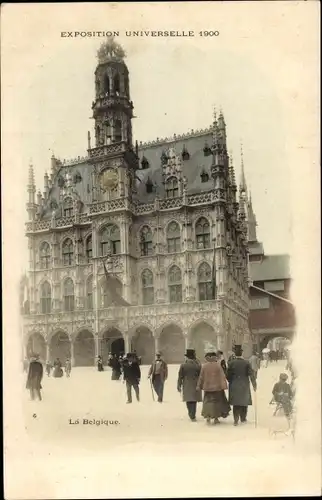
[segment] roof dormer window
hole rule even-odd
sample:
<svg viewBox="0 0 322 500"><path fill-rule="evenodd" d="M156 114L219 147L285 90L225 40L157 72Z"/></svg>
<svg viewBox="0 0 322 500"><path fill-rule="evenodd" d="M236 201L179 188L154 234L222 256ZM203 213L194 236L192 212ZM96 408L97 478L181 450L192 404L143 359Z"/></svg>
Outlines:
<svg viewBox="0 0 322 500"><path fill-rule="evenodd" d="M209 145L206 140L203 150L204 152L204 156L210 156L212 152L210 147L209 146Z"/></svg>
<svg viewBox="0 0 322 500"><path fill-rule="evenodd" d="M204 183L209 181L209 174L203 169L200 175L201 178L201 182Z"/></svg>
<svg viewBox="0 0 322 500"><path fill-rule="evenodd" d="M149 162L145 156L144 155L141 161L141 165L142 169L148 169L150 165L149 166Z"/></svg>
<svg viewBox="0 0 322 500"><path fill-rule="evenodd" d="M165 165L166 164L168 160L168 156L167 155L165 152L166 151L162 151L161 157L161 161L162 165Z"/></svg>
<svg viewBox="0 0 322 500"><path fill-rule="evenodd" d="M190 155L185 145L184 144L182 151L182 159L185 161L190 159Z"/></svg>
<svg viewBox="0 0 322 500"><path fill-rule="evenodd" d="M154 186L152 181L149 176L146 182L146 192L148 193L152 193L153 191Z"/></svg>

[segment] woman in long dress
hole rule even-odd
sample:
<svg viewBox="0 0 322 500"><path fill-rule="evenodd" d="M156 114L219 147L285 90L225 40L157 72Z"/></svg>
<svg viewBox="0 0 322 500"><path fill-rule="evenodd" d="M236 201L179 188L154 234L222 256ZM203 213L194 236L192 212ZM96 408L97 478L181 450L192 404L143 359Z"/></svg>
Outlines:
<svg viewBox="0 0 322 500"><path fill-rule="evenodd" d="M197 386L197 390L203 390L204 392L202 415L206 420L209 425L213 419L215 424L219 424L219 417L226 418L229 414L230 410L230 406L225 395L225 391L228 387L227 381L221 365L217 360L216 353L210 352L205 355L206 363L202 365Z"/></svg>

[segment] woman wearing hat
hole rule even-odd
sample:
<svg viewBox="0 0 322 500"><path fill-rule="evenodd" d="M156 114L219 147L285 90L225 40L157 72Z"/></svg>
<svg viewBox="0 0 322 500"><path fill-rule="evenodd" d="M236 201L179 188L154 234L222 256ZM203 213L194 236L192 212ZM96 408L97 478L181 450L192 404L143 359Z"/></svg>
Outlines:
<svg viewBox="0 0 322 500"><path fill-rule="evenodd" d="M230 412L230 407L225 396L225 391L228 387L225 375L220 363L217 359L215 352L210 352L205 355L206 361L202 366L197 385L197 390L204 390L204 394L202 415L210 425L212 418L217 425L220 417L226 418Z"/></svg>
<svg viewBox="0 0 322 500"><path fill-rule="evenodd" d="M186 404L190 420L194 422L196 421L196 416L197 402L202 402L202 394L201 390L197 390L197 385L199 376L201 369L201 364L196 358L196 354L194 349L187 349L185 355L186 359L179 369L177 387L178 392L182 393L183 400Z"/></svg>

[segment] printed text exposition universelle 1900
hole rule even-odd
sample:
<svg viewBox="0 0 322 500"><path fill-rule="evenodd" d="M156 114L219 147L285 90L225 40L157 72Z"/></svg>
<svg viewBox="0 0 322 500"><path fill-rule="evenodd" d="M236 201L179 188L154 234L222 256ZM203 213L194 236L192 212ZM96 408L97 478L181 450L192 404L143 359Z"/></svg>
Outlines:
<svg viewBox="0 0 322 500"><path fill-rule="evenodd" d="M177 30L164 31L160 30L156 31L148 31L125 31L125 36L132 37L193 37L197 36L210 37L214 37L219 36L219 31L215 30L204 30L196 32L195 31ZM77 38L105 37L116 37L120 36L121 31L61 31L61 38L70 38L68 37Z"/></svg>

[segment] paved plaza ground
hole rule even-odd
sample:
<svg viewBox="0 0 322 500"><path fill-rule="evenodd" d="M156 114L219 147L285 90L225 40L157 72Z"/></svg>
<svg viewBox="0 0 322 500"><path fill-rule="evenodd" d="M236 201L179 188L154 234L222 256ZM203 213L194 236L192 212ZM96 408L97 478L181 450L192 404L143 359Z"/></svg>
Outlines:
<svg viewBox="0 0 322 500"><path fill-rule="evenodd" d="M150 383L147 378L148 366L142 366L141 401L126 405L126 387L121 381L112 381L110 368L100 373L94 368L73 368L70 378L54 379L45 375L43 383L43 402L30 401L26 389L23 394L24 425L27 431L29 455L26 460L24 480L27 489L32 488L34 498L90 498L99 497L103 498L155 496L197 496L289 494L309 493L303 483L313 485L318 470L312 456L312 466L308 467L311 458L296 454L296 442L283 434L272 436L269 431L286 428L286 420L282 417L272 417L274 409L270 404L272 387L281 372L285 370L285 361L280 361L259 370L257 398L257 428L255 428L255 406L249 407L248 424L234 428L231 415L218 426L207 426L200 414L202 404L198 405L198 421L194 424L188 419L185 405L176 389L178 365L169 365L169 377L165 386L164 403L153 402ZM83 420L107 420L109 425L83 425ZM45 459L48 476L36 471L42 470ZM25 383L25 373L20 383Z"/></svg>

